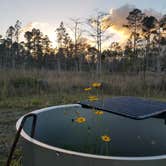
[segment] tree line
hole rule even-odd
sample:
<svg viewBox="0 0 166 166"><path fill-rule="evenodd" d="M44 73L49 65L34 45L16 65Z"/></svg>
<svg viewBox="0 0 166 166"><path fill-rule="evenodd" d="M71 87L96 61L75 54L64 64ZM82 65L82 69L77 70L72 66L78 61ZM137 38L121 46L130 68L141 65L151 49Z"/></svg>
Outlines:
<svg viewBox="0 0 166 166"><path fill-rule="evenodd" d="M128 24L122 25L122 29L126 28L130 34L129 38L123 48L121 46L118 42L114 42L110 43L110 47L102 50L102 43L111 37L105 32L113 25L109 24L105 25L103 23L104 18L109 14L107 13L98 12L97 15L87 20L89 28L86 34L94 39L96 46L92 46L82 34L86 30L80 29L81 21L78 19L72 19L73 25L71 29L74 37L70 36L68 31L63 22L62 21L56 30L58 47L53 49L51 46L51 42L48 36L43 34L40 30L34 28L30 31L25 32L24 36L25 40L20 42L19 38L21 27L21 22L18 20L14 26L10 26L6 32L6 36L4 38L0 35L0 68L16 68L33 69L31 68L45 69L61 71L91 71L93 70L99 73L100 71L119 72L127 71L140 73L139 72L154 71L160 72L166 70L166 15L164 15L159 19L153 16L148 16L139 9L136 8L130 11L126 19Z"/></svg>

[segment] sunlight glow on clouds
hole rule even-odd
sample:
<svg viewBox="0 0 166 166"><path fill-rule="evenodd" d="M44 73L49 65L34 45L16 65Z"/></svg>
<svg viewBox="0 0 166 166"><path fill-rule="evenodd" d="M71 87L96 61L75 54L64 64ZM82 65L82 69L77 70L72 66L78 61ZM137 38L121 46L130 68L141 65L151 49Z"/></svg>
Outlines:
<svg viewBox="0 0 166 166"><path fill-rule="evenodd" d="M103 48L108 48L111 44L113 42L119 42L121 46L125 46L124 45L126 41L129 37L130 33L128 29L124 28L123 25L127 24L126 16L127 17L129 13L129 12L135 8L135 6L131 5L125 5L116 9L110 9L109 11L110 15L105 17L103 21L103 25L104 23L106 27L111 25L111 26L108 30L107 35L111 37L107 40L107 41L103 43ZM27 31L31 31L33 28L40 29L41 32L45 35L47 35L52 43L52 47L57 47L56 30L57 26L60 26L58 25L53 25L46 22L33 22L28 24L22 28L22 32L20 38L20 40L25 41L24 36L23 34ZM160 13L154 10L150 9L146 10L142 10L148 15L153 15L159 19ZM92 46L95 46L93 42L89 40L89 44L92 44ZM85 38L89 39L89 37L87 36L82 36ZM71 38L73 38L73 35L69 33Z"/></svg>
<svg viewBox="0 0 166 166"><path fill-rule="evenodd" d="M21 29L20 40L20 41L24 41L25 40L24 37L24 33L27 31L31 31L33 28L40 29L40 31L44 34L42 35L47 35L52 43L52 45L54 48L57 47L56 34L56 26L50 24L45 22L46 23L42 22L34 22L30 23L25 26ZM110 27L107 33L109 34L107 35L112 34L112 35L109 40L106 41L108 42L103 43L103 47L106 48L104 47L109 47L111 43L111 42L116 41L121 43L122 44L126 40L128 36L122 31L114 29L116 28L111 27L111 29ZM89 43L91 43L90 41Z"/></svg>

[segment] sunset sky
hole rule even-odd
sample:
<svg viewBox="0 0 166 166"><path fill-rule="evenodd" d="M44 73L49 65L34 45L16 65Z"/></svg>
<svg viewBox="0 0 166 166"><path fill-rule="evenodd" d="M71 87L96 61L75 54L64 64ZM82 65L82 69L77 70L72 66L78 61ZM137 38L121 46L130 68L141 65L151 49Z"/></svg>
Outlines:
<svg viewBox="0 0 166 166"><path fill-rule="evenodd" d="M62 20L67 22L71 18L87 18L94 14L95 9L108 12L112 9L116 9L127 4L136 6L137 8L144 9L152 9L160 13L166 13L166 0L157 0L159 1L153 0L115 0L117 1L109 0L54 0L0 0L0 19L1 17L0 26L0 34L4 35L7 29L10 25L14 25L17 19L21 20L23 27L31 26L32 22L33 23L40 27L42 26L49 31L51 37L51 31L54 31Z"/></svg>

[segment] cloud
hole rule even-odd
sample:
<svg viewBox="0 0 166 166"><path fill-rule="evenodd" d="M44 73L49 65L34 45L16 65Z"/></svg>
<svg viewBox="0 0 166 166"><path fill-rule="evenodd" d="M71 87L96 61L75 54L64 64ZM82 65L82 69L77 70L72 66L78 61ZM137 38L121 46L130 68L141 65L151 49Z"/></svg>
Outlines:
<svg viewBox="0 0 166 166"><path fill-rule="evenodd" d="M111 16L107 17L107 23L114 25L112 27L118 30L120 29L121 30L123 25L127 23L126 18L127 17L129 12L135 7L130 5L126 5L124 6L123 6L119 8L115 9L111 9L110 11L110 15Z"/></svg>
<svg viewBox="0 0 166 166"><path fill-rule="evenodd" d="M115 9L111 9L109 13L110 13L110 15L105 17L103 20L104 24L107 26L111 25L111 28L109 28L109 33L114 34L112 38L107 42L107 46L112 45L110 44L114 41L118 42L122 45L124 45L124 44L129 37L130 33L129 33L128 29L124 28L123 25L127 24L127 22L126 18L128 15L130 11L134 9L134 6L132 5L127 5L129 4L125 5L119 8Z"/></svg>
<svg viewBox="0 0 166 166"><path fill-rule="evenodd" d="M116 28L114 29L121 29L123 25L127 23L126 17L128 16L129 12L133 10L135 8L137 8L133 5L131 5L127 4L119 8L115 9L111 9L110 12L110 16L106 18L107 22L107 23L112 24L114 25L112 26ZM157 11L156 11L153 9L144 9L141 11L147 15L148 16L152 16L150 15L157 17L155 18L160 18L161 16L161 14Z"/></svg>
<svg viewBox="0 0 166 166"><path fill-rule="evenodd" d="M129 38L130 34L129 30L123 27L123 25L126 25L127 23L126 17L130 14L128 13L133 10L136 6L128 4L125 5L119 8L115 9L111 9L110 11L110 15L105 17L103 21L106 26L108 25L112 25L110 29L109 28L110 33L114 33L115 34L113 39L117 39L118 42L122 45L124 45L127 39ZM153 9L143 9L142 12L146 14L148 16L154 16L159 19L161 16L161 14Z"/></svg>

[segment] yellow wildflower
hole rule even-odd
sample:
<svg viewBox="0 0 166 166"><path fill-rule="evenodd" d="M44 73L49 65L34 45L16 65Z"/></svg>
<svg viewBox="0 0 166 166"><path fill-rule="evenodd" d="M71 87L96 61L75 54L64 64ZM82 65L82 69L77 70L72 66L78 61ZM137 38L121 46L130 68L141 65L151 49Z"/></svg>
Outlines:
<svg viewBox="0 0 166 166"><path fill-rule="evenodd" d="M79 123L83 123L87 120L83 117L79 117L75 119L75 122Z"/></svg>
<svg viewBox="0 0 166 166"><path fill-rule="evenodd" d="M89 101L93 102L94 101L98 101L100 99L96 98L92 98L94 99L89 99Z"/></svg>
<svg viewBox="0 0 166 166"><path fill-rule="evenodd" d="M98 110L94 112L96 113L94 114L98 115L102 115L103 113L103 111Z"/></svg>
<svg viewBox="0 0 166 166"><path fill-rule="evenodd" d="M89 96L88 98L90 99L97 98L97 96Z"/></svg>
<svg viewBox="0 0 166 166"><path fill-rule="evenodd" d="M86 88L84 88L84 91L91 91L93 89L90 87Z"/></svg>
<svg viewBox="0 0 166 166"><path fill-rule="evenodd" d="M89 96L88 99L90 101L95 101L99 100L97 96Z"/></svg>
<svg viewBox="0 0 166 166"><path fill-rule="evenodd" d="M101 136L102 141L106 142L110 142L111 140L112 139L108 136L106 135L102 135L104 136Z"/></svg>
<svg viewBox="0 0 166 166"><path fill-rule="evenodd" d="M102 84L98 82L94 82L93 84L92 82L92 87L96 88L100 88Z"/></svg>

